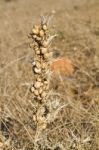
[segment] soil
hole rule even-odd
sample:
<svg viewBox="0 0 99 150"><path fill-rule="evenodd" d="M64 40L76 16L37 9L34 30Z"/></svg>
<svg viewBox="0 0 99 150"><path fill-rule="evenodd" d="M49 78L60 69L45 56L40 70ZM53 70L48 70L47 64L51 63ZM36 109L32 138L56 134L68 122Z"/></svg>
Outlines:
<svg viewBox="0 0 99 150"><path fill-rule="evenodd" d="M0 3L0 120L1 124L0 133L0 149L3 150L9 149L22 150L84 150L99 150L99 1L97 0L27 0L1 0ZM49 27L52 33L57 33L58 35L52 45L53 57L55 59L59 57L66 57L69 61L73 63L74 68L73 73L69 76L65 75L57 77L53 77L51 84L51 89L52 89L61 96L57 100L60 104L56 111L58 110L58 116L52 122L48 123L47 128L36 136L36 126L33 120L33 113L35 113L36 102L33 99L29 89L33 81L33 75L31 61L33 58L33 52L29 46L30 40L28 36L34 24L38 24L42 15L50 14L55 13L50 23Z"/></svg>

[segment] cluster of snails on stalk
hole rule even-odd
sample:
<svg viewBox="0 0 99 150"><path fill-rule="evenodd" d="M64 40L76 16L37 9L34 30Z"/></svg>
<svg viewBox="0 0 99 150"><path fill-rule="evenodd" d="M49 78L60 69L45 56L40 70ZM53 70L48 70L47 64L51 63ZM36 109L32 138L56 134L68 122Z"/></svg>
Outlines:
<svg viewBox="0 0 99 150"><path fill-rule="evenodd" d="M34 94L34 98L39 101L41 102L45 101L48 94L49 88L49 80L48 76L47 76L50 71L50 62L52 55L52 51L51 53L49 49L52 39L57 35L51 36L50 35L48 29L48 20L50 19L43 17L42 16L41 23L40 25L34 25L31 33L31 37L33 40L32 44L29 45L33 48L34 54L34 61L32 62L34 75L35 77L35 81L31 88L31 92Z"/></svg>
<svg viewBox="0 0 99 150"><path fill-rule="evenodd" d="M30 32L30 36L32 39L32 44L31 42L30 46L33 50L34 56L32 64L33 68L34 76L34 81L30 89L33 94L34 99L40 104L45 104L48 99L49 88L50 80L49 76L50 72L50 63L52 59L52 52L50 50L50 46L53 39L57 35L50 36L50 34L48 28L49 21L51 17L51 16L49 17L43 17L42 16L40 25L34 25L31 34ZM46 118L44 117L45 107L41 107L38 111L36 115L33 116L33 120L39 122L40 125L41 123L43 130L46 126Z"/></svg>

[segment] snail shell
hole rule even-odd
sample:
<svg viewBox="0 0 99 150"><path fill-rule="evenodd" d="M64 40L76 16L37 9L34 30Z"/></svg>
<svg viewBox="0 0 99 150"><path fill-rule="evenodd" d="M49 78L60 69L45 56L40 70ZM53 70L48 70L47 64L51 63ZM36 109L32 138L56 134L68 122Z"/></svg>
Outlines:
<svg viewBox="0 0 99 150"><path fill-rule="evenodd" d="M46 63L42 63L42 68L45 69L46 69L47 65Z"/></svg>
<svg viewBox="0 0 99 150"><path fill-rule="evenodd" d="M37 55L40 55L40 50L39 49L35 51Z"/></svg>
<svg viewBox="0 0 99 150"><path fill-rule="evenodd" d="M33 38L36 39L37 37L37 35L33 35Z"/></svg>
<svg viewBox="0 0 99 150"><path fill-rule="evenodd" d="M31 92L33 93L35 90L36 89L32 86L30 89Z"/></svg>
<svg viewBox="0 0 99 150"><path fill-rule="evenodd" d="M36 65L35 61L33 61L32 64L34 67Z"/></svg>
<svg viewBox="0 0 99 150"><path fill-rule="evenodd" d="M38 77L37 80L37 81L41 82L42 80L42 79Z"/></svg>
<svg viewBox="0 0 99 150"><path fill-rule="evenodd" d="M41 29L39 33L40 37L43 37L44 35L44 31L42 30Z"/></svg>
<svg viewBox="0 0 99 150"><path fill-rule="evenodd" d="M41 37L36 37L37 42L38 41L41 41Z"/></svg>
<svg viewBox="0 0 99 150"><path fill-rule="evenodd" d="M44 59L49 59L50 56L49 53L45 53L44 55Z"/></svg>
<svg viewBox="0 0 99 150"><path fill-rule="evenodd" d="M37 120L40 124L41 123L45 122L45 118L41 116L37 116Z"/></svg>
<svg viewBox="0 0 99 150"><path fill-rule="evenodd" d="M45 84L41 82L41 86L43 86Z"/></svg>
<svg viewBox="0 0 99 150"><path fill-rule="evenodd" d="M34 86L36 89L40 88L41 84L42 83L37 81L34 85Z"/></svg>
<svg viewBox="0 0 99 150"><path fill-rule="evenodd" d="M44 84L48 85L48 81L44 81Z"/></svg>
<svg viewBox="0 0 99 150"><path fill-rule="evenodd" d="M36 67L35 66L34 71L35 73L40 74L41 73L41 69Z"/></svg>
<svg viewBox="0 0 99 150"><path fill-rule="evenodd" d="M34 48L35 44L34 43L30 43L30 48Z"/></svg>
<svg viewBox="0 0 99 150"><path fill-rule="evenodd" d="M49 85L46 85L45 89L48 90L49 90Z"/></svg>
<svg viewBox="0 0 99 150"><path fill-rule="evenodd" d="M34 95L36 96L40 95L39 94L38 90L34 90Z"/></svg>
<svg viewBox="0 0 99 150"><path fill-rule="evenodd" d="M46 48L47 46L48 48L48 43L49 45L48 41L43 41L42 45Z"/></svg>
<svg viewBox="0 0 99 150"><path fill-rule="evenodd" d="M33 115L33 121L37 121L37 119L36 115Z"/></svg>
<svg viewBox="0 0 99 150"><path fill-rule="evenodd" d="M39 95L37 98L40 102L42 99Z"/></svg>
<svg viewBox="0 0 99 150"><path fill-rule="evenodd" d="M40 62L37 61L36 63L36 67L39 68L41 68L41 66Z"/></svg>
<svg viewBox="0 0 99 150"><path fill-rule="evenodd" d="M47 29L47 25L43 25L43 27L42 27L45 32Z"/></svg>
<svg viewBox="0 0 99 150"><path fill-rule="evenodd" d="M44 54L44 58L47 59L51 59L53 54L54 53L50 52L48 54L48 52Z"/></svg>
<svg viewBox="0 0 99 150"><path fill-rule="evenodd" d="M46 129L47 125L48 124L44 123L41 125L41 127L43 130Z"/></svg>
<svg viewBox="0 0 99 150"><path fill-rule="evenodd" d="M42 55L43 54L47 53L47 48L42 47L41 50Z"/></svg>
<svg viewBox="0 0 99 150"><path fill-rule="evenodd" d="M39 94L40 94L44 91L43 90L41 87L39 90Z"/></svg>
<svg viewBox="0 0 99 150"><path fill-rule="evenodd" d="M40 27L36 25L35 25L32 30L32 33L36 35L39 33L39 29Z"/></svg>
<svg viewBox="0 0 99 150"><path fill-rule="evenodd" d="M45 98L47 94L46 92L43 92L41 95L42 98Z"/></svg>

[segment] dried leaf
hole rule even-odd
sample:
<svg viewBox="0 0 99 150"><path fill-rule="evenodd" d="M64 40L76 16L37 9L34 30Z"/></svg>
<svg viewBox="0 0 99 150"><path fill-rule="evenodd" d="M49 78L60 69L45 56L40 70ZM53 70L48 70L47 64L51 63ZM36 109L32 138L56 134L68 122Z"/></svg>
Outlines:
<svg viewBox="0 0 99 150"><path fill-rule="evenodd" d="M60 75L58 74L68 76L72 75L74 71L74 67L72 61L70 59L63 57L62 57L58 59L52 63L51 68L51 69L53 73L53 75Z"/></svg>

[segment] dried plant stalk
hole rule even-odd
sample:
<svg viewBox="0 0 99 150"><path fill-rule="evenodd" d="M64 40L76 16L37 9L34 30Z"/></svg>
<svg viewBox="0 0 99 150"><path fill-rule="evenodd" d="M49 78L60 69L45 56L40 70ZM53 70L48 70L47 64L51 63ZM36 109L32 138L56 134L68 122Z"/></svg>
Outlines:
<svg viewBox="0 0 99 150"><path fill-rule="evenodd" d="M47 102L49 98L48 95L49 91L50 91L49 87L50 81L51 70L49 69L51 68L50 66L52 58L52 53L49 49L51 43L53 39L56 35L50 36L49 29L48 31L48 26L50 18L51 17L43 17L42 16L40 25L34 25L32 31L30 35L32 39L32 43L30 45L33 50L34 54L34 58L32 63L33 67L34 77L34 82L32 86L31 87L31 91L33 94L34 99L41 105ZM37 114L34 116L33 117L34 121L40 122L37 124L41 125L42 123L42 128L46 128L46 118L44 116L45 110L46 112L45 107L42 107L42 109L37 110Z"/></svg>

